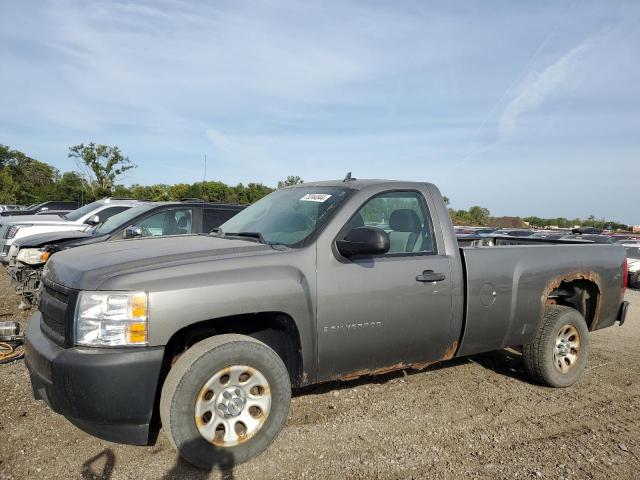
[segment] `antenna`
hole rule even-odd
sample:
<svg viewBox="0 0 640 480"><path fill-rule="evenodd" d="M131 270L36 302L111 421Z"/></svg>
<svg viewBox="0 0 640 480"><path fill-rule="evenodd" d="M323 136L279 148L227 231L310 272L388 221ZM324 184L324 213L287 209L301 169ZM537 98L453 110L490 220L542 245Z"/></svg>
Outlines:
<svg viewBox="0 0 640 480"><path fill-rule="evenodd" d="M356 178L352 177L352 172L348 172L345 176L343 180L343 182L347 182L356 180Z"/></svg>
<svg viewBox="0 0 640 480"><path fill-rule="evenodd" d="M207 182L206 181L207 163L207 158L205 153L204 158L204 166L203 183Z"/></svg>

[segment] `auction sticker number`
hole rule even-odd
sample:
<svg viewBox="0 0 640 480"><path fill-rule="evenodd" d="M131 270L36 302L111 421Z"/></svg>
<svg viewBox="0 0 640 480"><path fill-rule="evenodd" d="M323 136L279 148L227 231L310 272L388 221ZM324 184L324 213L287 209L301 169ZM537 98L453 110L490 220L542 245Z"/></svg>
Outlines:
<svg viewBox="0 0 640 480"><path fill-rule="evenodd" d="M318 202L323 202L330 198L332 196L329 194L306 194L299 200L303 201Z"/></svg>

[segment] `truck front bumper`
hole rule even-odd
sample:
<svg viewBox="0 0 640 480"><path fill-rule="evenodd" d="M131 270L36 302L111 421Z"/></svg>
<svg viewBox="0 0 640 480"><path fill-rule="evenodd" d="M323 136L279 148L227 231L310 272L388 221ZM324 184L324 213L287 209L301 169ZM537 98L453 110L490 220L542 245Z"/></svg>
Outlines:
<svg viewBox="0 0 640 480"><path fill-rule="evenodd" d="M40 329L41 315L38 311L30 320L25 339L25 362L28 369L35 399L43 400L56 412L64 416L76 426L97 437L114 442L138 445L146 445L154 441L150 431L164 351L164 347L98 348L62 348L45 336Z"/></svg>

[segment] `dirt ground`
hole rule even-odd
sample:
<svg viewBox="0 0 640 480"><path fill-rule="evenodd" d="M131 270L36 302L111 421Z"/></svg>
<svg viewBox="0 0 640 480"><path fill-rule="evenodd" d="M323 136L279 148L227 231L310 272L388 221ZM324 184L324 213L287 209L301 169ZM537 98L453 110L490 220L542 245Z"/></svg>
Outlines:
<svg viewBox="0 0 640 480"><path fill-rule="evenodd" d="M179 461L162 432L155 447L136 447L110 443L88 436L32 398L27 372L22 361L0 366L0 480L49 478L64 479L192 479L216 478L255 479L322 479L521 478L588 479L597 478L640 479L640 291L628 291L627 298L633 303L627 324L591 334L591 355L587 372L581 381L571 389L551 389L533 385L527 380L519 354L503 351L451 361L421 372L401 372L344 383L334 383L296 393L288 422L277 441L257 459L227 472L200 472ZM11 289L5 272L0 273L0 312L5 320L17 313L18 300ZM28 312L19 315L26 321Z"/></svg>

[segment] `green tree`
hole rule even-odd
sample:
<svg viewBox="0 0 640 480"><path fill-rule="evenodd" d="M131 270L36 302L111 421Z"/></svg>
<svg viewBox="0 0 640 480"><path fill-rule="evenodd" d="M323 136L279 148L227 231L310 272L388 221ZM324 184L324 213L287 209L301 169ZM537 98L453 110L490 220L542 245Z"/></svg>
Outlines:
<svg viewBox="0 0 640 480"><path fill-rule="evenodd" d="M171 185L169 188L169 193L172 200L178 201L187 198L189 198L188 194L190 187L188 184L181 183L179 184Z"/></svg>
<svg viewBox="0 0 640 480"><path fill-rule="evenodd" d="M85 190L84 179L76 172L66 172L59 178L58 178L54 185L53 196L56 200L74 200L79 201L82 199L86 203L94 200L94 198L90 197Z"/></svg>
<svg viewBox="0 0 640 480"><path fill-rule="evenodd" d="M97 145L92 142L87 145L81 144L70 147L68 157L73 158L86 179L92 194L97 197L111 194L116 182L128 171L137 167L127 157L123 156L119 148L105 145Z"/></svg>
<svg viewBox="0 0 640 480"><path fill-rule="evenodd" d="M133 196L130 188L120 184L113 186L112 196L122 198L129 198Z"/></svg>
<svg viewBox="0 0 640 480"><path fill-rule="evenodd" d="M4 169L0 169L0 203L9 204L16 203L16 195L18 191L18 186L13 180L9 172Z"/></svg>
<svg viewBox="0 0 640 480"><path fill-rule="evenodd" d="M39 202L52 198L55 187L55 183L59 177L59 171L46 163L31 159L20 162L18 168L20 173L13 176L20 183L21 193L24 203Z"/></svg>
<svg viewBox="0 0 640 480"><path fill-rule="evenodd" d="M279 181L278 180L277 188L279 189L295 185L304 183L304 181L298 176L288 176L285 180Z"/></svg>
<svg viewBox="0 0 640 480"><path fill-rule="evenodd" d="M0 144L0 169L2 169L9 165L9 164L13 158L13 151L7 146Z"/></svg>
<svg viewBox="0 0 640 480"><path fill-rule="evenodd" d="M475 225L484 226L488 224L490 217L490 213L488 209L478 206L472 206L469 210L468 215L471 223Z"/></svg>
<svg viewBox="0 0 640 480"><path fill-rule="evenodd" d="M2 157L3 171L11 177L14 184L17 186L15 194L17 202L23 204L29 204L43 201L48 199L52 196L54 188L54 183L57 179L59 175L58 170L51 166L43 162L36 160L17 150L9 150L3 149L0 157Z"/></svg>

